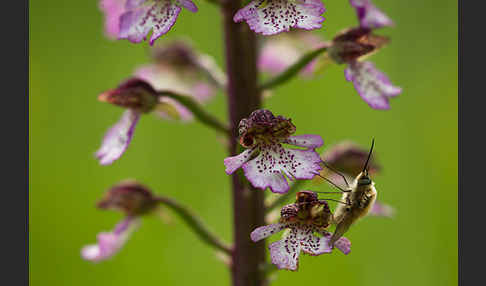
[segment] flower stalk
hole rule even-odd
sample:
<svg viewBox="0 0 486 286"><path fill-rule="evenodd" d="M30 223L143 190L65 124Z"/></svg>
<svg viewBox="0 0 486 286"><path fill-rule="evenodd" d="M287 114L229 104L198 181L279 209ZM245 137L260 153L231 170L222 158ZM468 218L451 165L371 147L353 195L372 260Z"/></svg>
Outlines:
<svg viewBox="0 0 486 286"><path fill-rule="evenodd" d="M229 119L231 131L230 136L229 155L234 156L238 154L238 125L241 119L246 117L261 106L261 96L257 86L257 72L256 35L243 24L238 24L233 21L233 17L241 6L241 0L227 1L223 3L222 7L224 34L226 68L228 80L227 86ZM254 228L264 224L264 193L260 190L255 190L236 172L231 176L233 200L234 249L232 259L232 286L254 285L258 286L267 284L262 267L265 263L265 244L263 240L255 245L250 239L250 234Z"/></svg>
<svg viewBox="0 0 486 286"><path fill-rule="evenodd" d="M287 82L294 78L297 74L319 55L327 50L327 47L321 47L304 55L295 63L289 67L284 71L275 77L270 79L259 86L259 90L261 91L270 89Z"/></svg>
<svg viewBox="0 0 486 286"><path fill-rule="evenodd" d="M197 215L193 214L190 210L180 204L176 201L170 198L163 196L157 196L156 199L157 202L166 206L170 208L179 215L198 236L202 240L211 246L217 249L222 251L227 254L231 254L232 250L230 246L222 241L214 234L207 228Z"/></svg>
<svg viewBox="0 0 486 286"><path fill-rule="evenodd" d="M228 126L220 121L215 117L204 110L201 105L191 98L187 96L180 95L169 91L158 92L158 96L163 96L171 98L175 100L190 110L199 121L220 132L224 133L229 134L229 130Z"/></svg>

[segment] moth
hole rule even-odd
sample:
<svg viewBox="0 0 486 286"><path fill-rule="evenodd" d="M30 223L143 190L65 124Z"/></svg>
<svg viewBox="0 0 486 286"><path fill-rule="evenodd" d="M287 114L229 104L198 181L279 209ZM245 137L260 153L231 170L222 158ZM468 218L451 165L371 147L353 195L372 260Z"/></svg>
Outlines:
<svg viewBox="0 0 486 286"><path fill-rule="evenodd" d="M331 246L348 231L349 227L353 224L360 218L366 216L372 208L377 196L377 192L373 182L369 176L368 171L368 165L374 146L374 138L366 161L362 171L355 178L348 191L344 191L341 200L343 203L338 205L335 210L333 218L333 223L336 224L336 229L330 240L330 244Z"/></svg>

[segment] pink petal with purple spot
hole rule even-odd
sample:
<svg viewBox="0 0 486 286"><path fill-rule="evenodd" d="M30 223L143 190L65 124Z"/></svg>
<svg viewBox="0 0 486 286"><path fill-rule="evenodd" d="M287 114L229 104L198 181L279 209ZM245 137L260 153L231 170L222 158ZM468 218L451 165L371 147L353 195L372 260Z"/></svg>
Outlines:
<svg viewBox="0 0 486 286"><path fill-rule="evenodd" d="M294 239L286 237L281 240L271 243L269 246L270 253L272 264L276 265L280 269L285 269L294 271L298 269L298 260L300 253L301 248L299 243Z"/></svg>
<svg viewBox="0 0 486 286"><path fill-rule="evenodd" d="M131 110L126 110L119 121L110 129L109 129L104 138L101 146L96 153L96 157L98 158L101 165L107 165L112 163L116 160L120 158L123 153L125 152L131 141L135 127L139 119L140 115L138 112Z"/></svg>
<svg viewBox="0 0 486 286"><path fill-rule="evenodd" d="M285 175L290 179L312 179L322 168L320 165L321 159L318 153L312 149L304 150L285 148L280 144L260 147L260 152L258 156L250 161L243 164L243 169L246 177L252 184L256 188L264 190L268 187L275 193L286 193L289 188Z"/></svg>
<svg viewBox="0 0 486 286"><path fill-rule="evenodd" d="M364 101L368 103L369 106L375 109L390 109L388 97L394 97L401 93L402 89L391 84L391 83L387 76L375 68L374 64L370 62L355 62L347 66L345 73L345 77L347 81L352 81L355 88Z"/></svg>
<svg viewBox="0 0 486 286"><path fill-rule="evenodd" d="M387 26L393 26L393 21L387 16L372 4L370 0L350 0L350 4L355 8L360 24L362 28L374 29Z"/></svg>
<svg viewBox="0 0 486 286"><path fill-rule="evenodd" d="M134 43L138 43L145 39L150 30L154 30L150 39L150 45L153 45L154 41L161 36L169 31L171 27L175 24L177 18L181 10L180 4L171 0L157 0L148 5L142 5L124 13L120 19L120 28L119 39L127 39ZM130 5L130 7L134 7L137 3Z"/></svg>
<svg viewBox="0 0 486 286"><path fill-rule="evenodd" d="M251 158L251 154L256 150L254 149L248 149L236 156L224 158L224 164L226 168L225 171L228 175L232 174L235 171Z"/></svg>
<svg viewBox="0 0 486 286"><path fill-rule="evenodd" d="M279 232L287 227L286 224L276 223L278 224L272 224L256 228L250 235L252 241L256 242L266 238L274 234Z"/></svg>
<svg viewBox="0 0 486 286"><path fill-rule="evenodd" d="M312 230L307 230L307 232L299 238L302 249L307 254L315 256L327 253L331 253L333 249L329 246L329 242L330 238L328 237L319 237L315 235L314 235Z"/></svg>
<svg viewBox="0 0 486 286"><path fill-rule="evenodd" d="M265 35L271 35L290 30L290 28L299 28L309 30L321 28L324 17L321 16L325 10L324 6L320 0L303 0L298 2L285 0L254 0L236 13L233 19L236 22L246 21L251 29L255 32Z"/></svg>
<svg viewBox="0 0 486 286"><path fill-rule="evenodd" d="M102 232L97 235L98 244L88 245L82 248L81 253L82 257L86 260L97 262L108 259L118 252L126 242L135 229L139 226L139 220L131 217L127 217L122 221L118 224L112 232Z"/></svg>

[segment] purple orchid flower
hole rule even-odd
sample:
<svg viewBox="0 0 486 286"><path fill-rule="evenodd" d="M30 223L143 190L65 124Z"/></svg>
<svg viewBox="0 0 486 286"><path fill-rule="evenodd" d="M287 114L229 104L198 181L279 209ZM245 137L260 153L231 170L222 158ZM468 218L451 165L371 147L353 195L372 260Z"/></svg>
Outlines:
<svg viewBox="0 0 486 286"><path fill-rule="evenodd" d="M250 235L252 241L256 242L275 234L285 229L291 229L283 235L281 240L271 243L269 247L272 263L280 269L285 269L295 271L298 269L298 265L299 257L301 252L314 256L332 252L332 248L329 243L332 234L326 230L328 223L322 224L324 215L326 223L332 216L326 202L315 199L314 202L308 201L305 203L312 203L315 205L301 204L297 203L284 206L281 210L281 217L280 222L256 228ZM346 255L350 252L351 243L347 238L342 237L333 245ZM315 212L316 208L319 211Z"/></svg>
<svg viewBox="0 0 486 286"><path fill-rule="evenodd" d="M393 85L385 74L378 70L372 62L362 61L388 43L388 38L381 36L377 36L372 33L373 29L393 25L392 21L372 4L370 0L350 0L351 5L356 9L357 15L360 22L360 26L356 28L348 29L338 34L333 40L328 52L331 59L340 64L344 63L348 65L345 71L345 77L347 81L351 81L361 97L368 105L374 109L390 109L389 99L398 95L402 92L401 88Z"/></svg>
<svg viewBox="0 0 486 286"><path fill-rule="evenodd" d="M102 232L97 235L97 244L88 245L82 248L81 252L81 256L86 260L94 262L99 262L108 259L117 253L125 244L133 233L139 226L141 222L141 216L152 212L157 206L157 201L148 188L134 181L124 181L112 187L107 193L104 199L98 203L98 207L102 209L115 209L123 212L127 215L121 222L116 225L113 231L109 232Z"/></svg>
<svg viewBox="0 0 486 286"><path fill-rule="evenodd" d="M296 28L310 30L321 28L325 18L321 16L325 11L323 3L319 0L304 0L300 1L280 0L254 0L245 7L237 11L233 19L236 22L246 21L249 26L255 33L259 33L265 35L272 35L287 31L291 28Z"/></svg>
<svg viewBox="0 0 486 286"><path fill-rule="evenodd" d="M290 120L280 116L276 117L268 110L256 110L246 119L241 120L239 128L240 136L240 144L248 149L237 156L225 158L224 162L227 174L231 174L242 166L246 177L254 187L264 190L269 187L272 192L281 193L287 193L289 186L286 177L291 180L296 179L312 179L318 171L322 169L320 165L321 160L315 149L323 145L323 141L321 137L317 135L309 135L291 136L295 131L295 127ZM306 148L304 149L285 148L282 144L287 144Z"/></svg>
<svg viewBox="0 0 486 286"><path fill-rule="evenodd" d="M82 257L86 260L95 262L99 262L107 259L111 257L117 253L123 246L126 243L130 236L136 229L139 225L140 221L137 219L131 217L127 217L117 225L113 231L109 232L102 232L98 234L97 239L97 244L89 245L82 248L81 253Z"/></svg>
<svg viewBox="0 0 486 286"><path fill-rule="evenodd" d="M105 14L105 31L110 38L127 39L134 43L138 43L145 39L150 31L153 30L149 45L153 45L156 39L168 32L175 23L180 12L183 7L192 12L197 12L198 8L191 0L101 0L100 5L101 9Z"/></svg>

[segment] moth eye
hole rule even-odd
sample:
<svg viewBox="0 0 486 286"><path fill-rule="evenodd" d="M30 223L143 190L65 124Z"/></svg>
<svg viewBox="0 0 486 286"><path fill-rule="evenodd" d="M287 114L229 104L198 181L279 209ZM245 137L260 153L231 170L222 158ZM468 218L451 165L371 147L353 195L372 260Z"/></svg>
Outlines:
<svg viewBox="0 0 486 286"><path fill-rule="evenodd" d="M349 206L348 208L347 206L346 211L348 211L349 213L350 209Z"/></svg>

